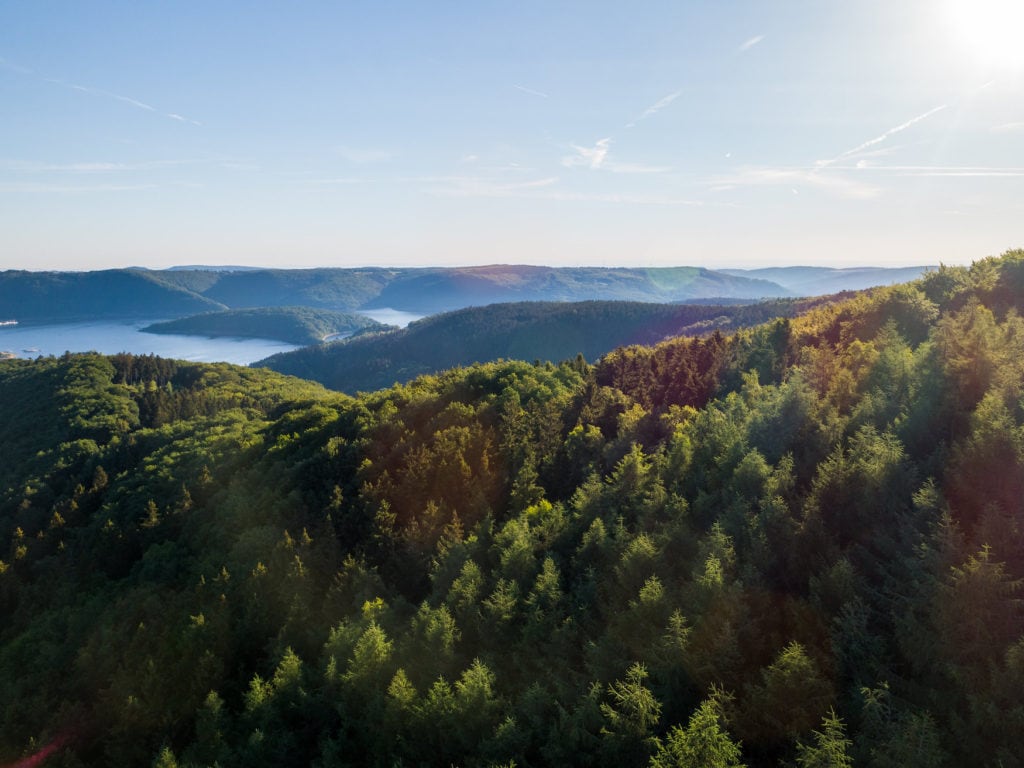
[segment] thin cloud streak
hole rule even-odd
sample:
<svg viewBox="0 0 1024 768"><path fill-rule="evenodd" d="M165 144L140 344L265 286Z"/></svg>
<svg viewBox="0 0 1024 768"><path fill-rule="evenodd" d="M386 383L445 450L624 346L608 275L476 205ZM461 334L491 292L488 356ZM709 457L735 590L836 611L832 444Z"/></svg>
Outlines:
<svg viewBox="0 0 1024 768"><path fill-rule="evenodd" d="M765 35L758 35L748 39L738 47L737 52L742 53L748 51L752 48L757 45L765 39Z"/></svg>
<svg viewBox="0 0 1024 768"><path fill-rule="evenodd" d="M84 174L130 172L153 170L166 167L194 164L203 161L177 160L163 160L133 163L128 163L101 161L93 161L57 164L53 163L22 162L12 161L0 163L0 170L17 173L34 174L59 173Z"/></svg>
<svg viewBox="0 0 1024 768"><path fill-rule="evenodd" d="M522 92L539 97L546 99L550 98L549 94L530 88L517 84L513 84L512 87Z"/></svg>
<svg viewBox="0 0 1024 768"><path fill-rule="evenodd" d="M565 167L585 167L594 170L604 170L612 173L627 174L648 174L663 173L672 169L668 166L654 166L636 163L614 161L609 159L611 137L607 137L597 141L593 147L583 147L576 145L569 145L575 150L576 154L564 157L560 163Z"/></svg>
<svg viewBox="0 0 1024 768"><path fill-rule="evenodd" d="M86 89L90 92L111 97L112 98L124 102L141 109L152 112L157 112L156 108L152 106L132 98L108 92L98 89ZM176 117L173 115L167 115L170 117ZM177 117L183 121L184 118Z"/></svg>
<svg viewBox="0 0 1024 768"><path fill-rule="evenodd" d="M864 165L858 164L854 166L832 166L830 170L839 171L848 171L886 173L899 176L956 177L1017 177L1024 176L1024 167L959 166L904 166Z"/></svg>
<svg viewBox="0 0 1024 768"><path fill-rule="evenodd" d="M519 198L543 201L574 202L593 202L638 205L699 207L704 205L703 201L665 196L625 195L606 193L572 192L553 188L559 183L559 177L548 177L525 182L510 183L475 177L440 177L428 181L446 185L429 191L434 194L447 197Z"/></svg>
<svg viewBox="0 0 1024 768"><path fill-rule="evenodd" d="M584 166L594 170L601 168L607 157L610 147L611 137L606 137L597 141L593 147L583 147L576 145L570 145L577 154L564 157L561 162L563 166L568 167Z"/></svg>
<svg viewBox="0 0 1024 768"><path fill-rule="evenodd" d="M603 168L613 173L622 174L658 174L667 172L671 170L671 166L655 166L636 163L625 163L610 161L604 164Z"/></svg>
<svg viewBox="0 0 1024 768"><path fill-rule="evenodd" d="M807 186L823 190L849 199L867 199L877 196L881 191L878 187L840 175L819 173L816 169L798 168L778 168L748 167L731 176L715 178L711 183L711 188L717 191L724 191L738 187L763 186L783 186L791 190L795 186Z"/></svg>
<svg viewBox="0 0 1024 768"><path fill-rule="evenodd" d="M125 185L108 184L96 185L66 185L24 182L0 182L0 192L10 191L20 193L44 193L77 194L137 191L154 189L159 186L155 184Z"/></svg>
<svg viewBox="0 0 1024 768"><path fill-rule="evenodd" d="M638 117L624 127L628 128L634 127L638 123L656 114L668 106L680 96L682 92L680 89L659 100L649 107Z"/></svg>
<svg viewBox="0 0 1024 768"><path fill-rule="evenodd" d="M189 123L196 126L202 126L202 123L198 121L182 116L176 113L166 113L166 116L177 121Z"/></svg>
<svg viewBox="0 0 1024 768"><path fill-rule="evenodd" d="M469 176L452 176L448 177L424 177L419 181L430 184L441 184L446 186L435 189L434 193L447 196L470 197L514 197L523 196L533 190L552 186L559 181L558 177L548 177L522 182L512 182Z"/></svg>
<svg viewBox="0 0 1024 768"><path fill-rule="evenodd" d="M86 94L120 101L141 110L163 115L167 118L197 126L202 126L202 122L174 113L163 113L151 105L134 98L102 89L64 81L60 79L43 76L28 68L22 67L0 57L0 66L24 75L30 76L41 81Z"/></svg>
<svg viewBox="0 0 1024 768"><path fill-rule="evenodd" d="M818 161L815 165L819 168L824 168L832 165L844 159L858 154L869 148L886 141L890 137L903 131L941 111L945 110L949 105L943 104L913 118L884 132L880 135L838 155L831 159Z"/></svg>

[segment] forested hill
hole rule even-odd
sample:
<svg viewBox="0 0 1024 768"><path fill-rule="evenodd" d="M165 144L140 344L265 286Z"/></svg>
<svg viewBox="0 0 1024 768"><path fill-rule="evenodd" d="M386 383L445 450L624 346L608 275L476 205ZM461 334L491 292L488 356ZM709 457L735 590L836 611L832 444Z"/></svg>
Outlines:
<svg viewBox="0 0 1024 768"><path fill-rule="evenodd" d="M592 299L650 301L676 301L712 297L749 299L767 296L789 296L790 292L771 282L694 268L630 269L596 268L547 268L514 266L402 269L243 269L231 271L180 269L157 271L132 269L77 273L0 271L0 319L15 319L23 322L122 317L181 317L205 311L295 306L351 312L363 308L388 308L425 314L500 301L544 300L569 301Z"/></svg>
<svg viewBox="0 0 1024 768"><path fill-rule="evenodd" d="M525 766L1021 766L1024 753L1024 398L1024 250L965 268L942 268L911 285L887 288L749 330L617 350L595 365L492 362L353 399L264 370L92 355L0 363L0 764L213 766L404 765Z"/></svg>
<svg viewBox="0 0 1024 768"><path fill-rule="evenodd" d="M157 273L135 270L106 270L93 272L42 272L10 271L0 272L0 320L16 320L20 322L55 322L93 319L179 316L224 309L225 305L181 286L168 284L160 280Z"/></svg>
<svg viewBox="0 0 1024 768"><path fill-rule="evenodd" d="M114 318L177 318L208 311L270 307L304 307L350 312L362 309L385 308L427 314L500 302L610 300L678 303L693 300L745 300L775 297L819 295L911 278L915 270L844 270L796 268L765 272L803 288L796 291L755 273L716 271L693 267L637 268L557 268L516 265L496 265L487 267L311 269L175 269L159 271L131 269L76 273L9 271L0 273L0 319L36 322Z"/></svg>
<svg viewBox="0 0 1024 768"><path fill-rule="evenodd" d="M496 266L405 270L395 276L367 306L372 307L387 307L429 314L470 306L479 306L501 302L542 301L576 302L590 299L627 301L672 302L706 298L728 298L751 299L794 295L775 283L757 278L738 277L702 268L686 267L637 269L619 268L558 268L511 265Z"/></svg>
<svg viewBox="0 0 1024 768"><path fill-rule="evenodd" d="M472 308L436 315L410 324L407 328L279 354L253 364L319 382L331 388L350 393L375 390L449 368L502 359L546 360L559 361L580 355L592 361L616 347L629 344L653 344L677 335L698 335L756 325L776 317L789 317L832 299L784 300L732 305L680 305L599 301L564 303L524 302Z"/></svg>
<svg viewBox="0 0 1024 768"><path fill-rule="evenodd" d="M174 320L154 323L141 330L152 333L275 339L299 345L320 344L327 336L385 330L390 328L363 315L302 307L265 307L259 308L204 313Z"/></svg>

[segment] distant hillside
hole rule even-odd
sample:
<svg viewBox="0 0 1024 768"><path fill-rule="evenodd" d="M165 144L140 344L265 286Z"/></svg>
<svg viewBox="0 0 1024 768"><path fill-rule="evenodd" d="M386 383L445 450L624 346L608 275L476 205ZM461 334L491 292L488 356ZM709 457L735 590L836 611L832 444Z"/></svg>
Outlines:
<svg viewBox="0 0 1024 768"><path fill-rule="evenodd" d="M142 330L149 333L273 339L300 345L318 344L327 336L337 334L349 334L370 330L384 330L389 327L361 315L301 307L274 307L221 311L201 314L179 319L151 324Z"/></svg>
<svg viewBox="0 0 1024 768"><path fill-rule="evenodd" d="M600 300L676 303L712 300L725 303L783 297L820 295L909 280L920 275L924 267L838 269L802 267L717 271L693 267L651 268L557 268L516 265L497 265L480 267L439 268L279 269L177 269L159 271L135 269L74 273L12 271L0 273L0 318L32 322L57 322L65 320L146 317L181 317L209 311L263 307L308 307L346 312L385 308L427 314L489 304L528 301L570 302Z"/></svg>
<svg viewBox="0 0 1024 768"><path fill-rule="evenodd" d="M527 300L576 301L593 299L674 302L714 297L730 300L786 295L790 292L771 282L688 267L662 269L549 268L518 266L400 269L255 269L251 270L177 269L160 271L133 269L77 273L11 271L0 274L0 318L52 323L72 319L181 317L206 311L263 307L305 307L351 312L364 308L387 308L426 314L494 303Z"/></svg>
<svg viewBox="0 0 1024 768"><path fill-rule="evenodd" d="M757 324L779 316L791 316L812 305L788 299L741 306L671 305L634 302L514 303L464 309L426 318L398 331L370 335L273 356L253 364L319 382L338 390L350 392L375 390L422 375L472 363L504 359L560 361L581 354L590 361L620 345L655 343L676 335L693 335Z"/></svg>
<svg viewBox="0 0 1024 768"><path fill-rule="evenodd" d="M611 300L661 302L674 302L706 297L747 298L779 297L789 295L788 291L769 281L729 275L695 267L637 269L613 268L559 268L505 265L444 269L406 270L389 282L379 294L367 304L367 308L388 307L429 314L467 306L480 306L499 302Z"/></svg>
<svg viewBox="0 0 1024 768"><path fill-rule="evenodd" d="M0 272L0 319L15 319L21 322L48 322L90 319L177 316L227 308L222 304L190 289L185 282L173 285L162 279L159 273L137 270L106 270L91 272L44 272L10 271Z"/></svg>
<svg viewBox="0 0 1024 768"><path fill-rule="evenodd" d="M388 282L396 276L395 270L372 269L325 269L237 271L233 272L212 273L218 280L202 293L207 296L232 308L241 308L267 306L304 306L340 310L354 310L365 305L378 295ZM189 272L174 272L171 279L187 279Z"/></svg>
<svg viewBox="0 0 1024 768"><path fill-rule="evenodd" d="M780 285L795 295L812 296L836 293L847 290L857 290L912 281L918 278L927 271L937 269L933 266L920 266L889 268L875 267L839 268L794 266L745 270L741 269L725 269L719 271L733 276L767 280Z"/></svg>

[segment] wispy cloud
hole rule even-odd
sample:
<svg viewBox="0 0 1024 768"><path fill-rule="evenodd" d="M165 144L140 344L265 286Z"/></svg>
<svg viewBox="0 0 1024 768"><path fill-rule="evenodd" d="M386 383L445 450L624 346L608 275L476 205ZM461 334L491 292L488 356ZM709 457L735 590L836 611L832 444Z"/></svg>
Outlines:
<svg viewBox="0 0 1024 768"><path fill-rule="evenodd" d="M169 119L198 126L203 124L198 121L172 112L162 113L155 107L140 100L98 88L65 82L55 78L42 78L47 82L88 94L111 99L122 102L141 110L158 114L162 114Z"/></svg>
<svg viewBox="0 0 1024 768"><path fill-rule="evenodd" d="M629 174L649 174L662 173L670 170L670 166L658 166L612 160L609 156L612 138L607 137L597 141L593 147L584 147L576 145L570 145L576 153L562 158L561 164L565 167L584 167L594 170L604 170L612 173Z"/></svg>
<svg viewBox="0 0 1024 768"><path fill-rule="evenodd" d="M152 106L132 98L108 92L98 89L90 89L78 86L76 88L87 92L109 97L146 111L153 112L157 112L156 108ZM187 120L179 115L168 113L168 117L182 121Z"/></svg>
<svg viewBox="0 0 1024 768"><path fill-rule="evenodd" d="M852 156L858 155L864 151L885 141L891 137L934 115L946 109L949 105L943 104L908 120L863 143L841 153L830 159L817 161L816 166L820 168L825 168Z"/></svg>
<svg viewBox="0 0 1024 768"><path fill-rule="evenodd" d="M703 201L660 195L628 195L609 193L580 192L558 188L559 177L547 177L521 182L510 182L499 179L459 176L420 180L433 184L431 192L440 196L499 198L523 198L545 201L572 202L596 202L614 204L665 206L702 206Z"/></svg>
<svg viewBox="0 0 1024 768"><path fill-rule="evenodd" d="M823 190L846 198L863 199L874 197L881 191L877 186L839 174L820 173L817 169L793 167L747 167L730 176L718 177L712 180L712 189L722 191L738 187L761 186L781 186L791 190L795 187L809 187Z"/></svg>
<svg viewBox="0 0 1024 768"><path fill-rule="evenodd" d="M864 171L869 171L901 176L942 177L1024 177L1024 167L958 166L866 166L858 165L855 170Z"/></svg>
<svg viewBox="0 0 1024 768"><path fill-rule="evenodd" d="M50 84L89 95L119 101L138 109L156 114L160 114L167 118L201 127L202 122L171 112L162 112L155 107L149 104L134 98L95 87L72 83L56 78L42 76L33 70L18 65L0 57L0 67L2 67Z"/></svg>
<svg viewBox="0 0 1024 768"><path fill-rule="evenodd" d="M549 94L530 88L517 84L513 84L512 87L524 93L539 97L546 99L550 98Z"/></svg>
<svg viewBox="0 0 1024 768"><path fill-rule="evenodd" d="M154 170L165 167L190 164L195 161L177 160L161 160L131 163L100 161L92 161L68 163L45 163L21 161L12 161L0 162L0 170L17 173L34 174L96 174Z"/></svg>
<svg viewBox="0 0 1024 768"><path fill-rule="evenodd" d="M757 35L748 39L737 48L737 53L743 53L753 48L765 39L765 35Z"/></svg>
<svg viewBox="0 0 1024 768"><path fill-rule="evenodd" d="M466 189L482 193L486 195L500 195L550 187L559 181L558 177L547 177L524 181L500 181L470 177L452 178L457 185L461 185Z"/></svg>
<svg viewBox="0 0 1024 768"><path fill-rule="evenodd" d="M595 193L564 191L553 191L544 193L541 197L546 200L569 202L593 202L647 206L670 207L703 207L706 203L701 200L674 197L666 195L626 195L615 193Z"/></svg>
<svg viewBox="0 0 1024 768"><path fill-rule="evenodd" d="M995 133L1011 133L1024 132L1024 122L1011 122L993 126L990 130Z"/></svg>
<svg viewBox="0 0 1024 768"><path fill-rule="evenodd" d="M601 168L607 158L610 147L611 138L607 137L598 140L593 147L584 147L576 145L570 145L576 154L562 158L562 166L569 167L584 166L595 170Z"/></svg>
<svg viewBox="0 0 1024 768"><path fill-rule="evenodd" d="M678 90L665 96L650 106L638 117L624 127L628 128L634 127L638 123L656 114L660 111L668 106L680 96L682 91Z"/></svg>
<svg viewBox="0 0 1024 768"><path fill-rule="evenodd" d="M658 174L670 171L672 167L665 165L659 166L634 163L609 161L604 164L604 169L613 173L624 174Z"/></svg>
<svg viewBox="0 0 1024 768"><path fill-rule="evenodd" d="M875 197L882 192L882 188L866 179L878 180L885 177L980 178L1024 178L1024 166L931 166L909 165L873 165L857 162L856 164L832 165L826 171L819 167L811 168L787 167L752 167L742 168L735 174L712 179L709 186L716 191L724 191L740 187L763 186L777 186L791 189L803 187L817 189L846 198L855 199L867 199Z"/></svg>
<svg viewBox="0 0 1024 768"><path fill-rule="evenodd" d="M25 182L0 182L0 191L11 191L21 193L42 193L79 194L117 192L128 192L155 189L159 185L153 184L114 184L80 185L56 184Z"/></svg>

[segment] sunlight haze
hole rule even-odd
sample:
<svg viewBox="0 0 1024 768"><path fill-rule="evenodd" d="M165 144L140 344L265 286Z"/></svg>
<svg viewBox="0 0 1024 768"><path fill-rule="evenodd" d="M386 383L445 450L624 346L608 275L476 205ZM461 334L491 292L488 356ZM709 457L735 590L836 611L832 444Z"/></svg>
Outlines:
<svg viewBox="0 0 1024 768"><path fill-rule="evenodd" d="M1019 4L1001 1L786 2L505 3L128 3L8 2L0 12L0 269L81 269L236 264L283 267L521 263L554 265L754 267L787 264L835 266L963 263L1024 245L1024 72Z"/></svg>

